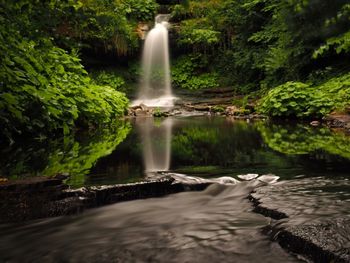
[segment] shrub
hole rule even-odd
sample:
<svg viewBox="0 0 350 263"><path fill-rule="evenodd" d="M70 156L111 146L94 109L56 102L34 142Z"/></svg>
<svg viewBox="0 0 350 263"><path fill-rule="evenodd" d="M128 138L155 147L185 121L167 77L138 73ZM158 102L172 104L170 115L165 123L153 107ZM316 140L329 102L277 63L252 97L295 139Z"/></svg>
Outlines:
<svg viewBox="0 0 350 263"><path fill-rule="evenodd" d="M203 67L205 67L207 62L202 60L204 59L199 56L183 56L178 59L174 64L172 68L172 80L175 87L178 87L191 90L194 90L206 88L213 88L219 86L218 81L218 75L215 73L202 72Z"/></svg>
<svg viewBox="0 0 350 263"><path fill-rule="evenodd" d="M299 118L320 117L330 113L331 111L345 109L350 103L350 74L346 74L342 76L333 78L317 86L312 86L298 82L288 82L269 91L267 95L262 98L258 107L258 111L273 117L295 117Z"/></svg>
<svg viewBox="0 0 350 263"><path fill-rule="evenodd" d="M126 109L128 102L124 94L116 91L108 86L100 86L92 83L75 52L69 54L64 50L53 45L50 39L42 38L35 41L24 38L5 19L1 20L5 26L1 28L0 41L0 87L0 126L1 130L0 137L6 136L11 141L15 134L34 133L38 136L43 133L47 133L55 131L60 131L65 134L69 133L77 124L98 126L111 122L117 117L122 115Z"/></svg>
<svg viewBox="0 0 350 263"><path fill-rule="evenodd" d="M91 73L92 81L94 83L98 85L106 85L111 87L116 90L123 91L125 90L125 83L124 79L115 72L111 71L102 70L100 71L95 71Z"/></svg>

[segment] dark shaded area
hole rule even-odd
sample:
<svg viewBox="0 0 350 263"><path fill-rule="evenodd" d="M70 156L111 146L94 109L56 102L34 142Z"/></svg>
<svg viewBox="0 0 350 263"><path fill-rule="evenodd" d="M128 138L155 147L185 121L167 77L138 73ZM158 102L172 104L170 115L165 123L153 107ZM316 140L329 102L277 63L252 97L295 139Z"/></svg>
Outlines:
<svg viewBox="0 0 350 263"><path fill-rule="evenodd" d="M182 0L156 0L157 3L163 5L170 5L181 4L181 3L186 1Z"/></svg>
<svg viewBox="0 0 350 263"><path fill-rule="evenodd" d="M174 179L168 177L144 181L138 183L80 188L75 190L68 189L68 185L62 182L67 177L59 175L53 178L39 177L21 181L4 183L0 185L0 223L26 221L40 218L51 217L80 213L86 209L114 203L124 201L163 196L171 193L175 193L185 191L199 191L205 189L210 183L201 183L188 185L179 183L174 183Z"/></svg>

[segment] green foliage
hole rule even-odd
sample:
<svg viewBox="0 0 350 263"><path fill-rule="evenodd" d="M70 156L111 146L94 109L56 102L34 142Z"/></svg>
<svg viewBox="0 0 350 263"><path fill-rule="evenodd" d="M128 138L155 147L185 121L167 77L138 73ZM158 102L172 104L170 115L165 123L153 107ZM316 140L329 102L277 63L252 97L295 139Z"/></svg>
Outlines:
<svg viewBox="0 0 350 263"><path fill-rule="evenodd" d="M327 128L316 128L308 126L298 125L296 127L292 127L277 125L272 125L268 126L264 125L259 125L258 128L265 143L273 150L286 154L299 154L297 155L308 154L322 150L328 153L344 157L345 158L350 159L350 141L349 137L341 133L333 133Z"/></svg>
<svg viewBox="0 0 350 263"><path fill-rule="evenodd" d="M151 0L144 1L140 0L123 1L125 0L116 1L94 0L82 1L78 1L70 1L60 4L56 8L62 13L68 15L65 18L59 17L54 36L61 43L68 44L65 38L72 39L71 44L78 43L82 46L89 47L93 49L101 49L107 52L115 53L119 56L124 56L135 50L138 46L138 42L136 30L138 21L143 20L152 20L158 6L155 1ZM57 11L52 9L52 15L57 17Z"/></svg>
<svg viewBox="0 0 350 263"><path fill-rule="evenodd" d="M125 83L124 79L115 72L110 70L101 70L99 71L93 71L91 74L92 80L95 84L100 85L106 85L111 87L116 90L121 91L125 91Z"/></svg>
<svg viewBox="0 0 350 263"><path fill-rule="evenodd" d="M248 104L249 95L248 95L241 97L237 97L232 100L232 104L236 106L240 107L244 109Z"/></svg>
<svg viewBox="0 0 350 263"><path fill-rule="evenodd" d="M200 45L204 45L209 46L213 44L215 44L219 42L219 40L218 36L219 32L207 29L194 29L189 32L184 31L182 32L181 33L180 43L183 44Z"/></svg>
<svg viewBox="0 0 350 263"><path fill-rule="evenodd" d="M263 98L260 106L259 107L259 111L265 114L275 117L304 117L308 116L307 114L309 103L313 100L314 90L307 85L302 83L296 82L288 82L275 88L270 91L269 92L266 97Z"/></svg>
<svg viewBox="0 0 350 263"><path fill-rule="evenodd" d="M313 58L316 59L320 56L323 56L333 50L335 50L337 54L343 53L344 54L350 54L350 32L349 27L343 24L349 25L350 19L350 4L344 4L338 12L336 16L329 18L325 21L325 27L330 28L336 26L340 27L340 28L344 27L346 29L341 30L338 34L326 39L324 44L321 45L318 49L313 52Z"/></svg>
<svg viewBox="0 0 350 263"><path fill-rule="evenodd" d="M26 133L47 133L60 130L62 134L67 134L77 125L89 125L98 126L112 122L125 112L128 102L124 95L107 86L100 86L92 83L80 62L76 52L68 53L64 50L53 45L51 40L47 37L37 38L33 40L23 36L17 29L18 24L14 24L8 19L0 17L0 22L4 25L0 32L0 81L1 137L5 136L11 141L15 135Z"/></svg>
<svg viewBox="0 0 350 263"><path fill-rule="evenodd" d="M114 53L120 56L124 56L134 51L139 46L136 30L137 24L140 20L153 20L153 18L158 6L154 0L119 0L115 1L111 0L97 0L57 1L21 0L19 1L7 1L1 6L2 12L11 22L19 24L18 28L22 36L38 37L47 36L52 37L55 43L64 48L79 48L83 47L107 52Z"/></svg>
<svg viewBox="0 0 350 263"><path fill-rule="evenodd" d="M335 50L337 54L344 53L350 53L350 31L347 32L343 34L343 35L327 39L325 44L320 47L319 49L315 50L313 54L313 58L316 59L320 56L321 56L333 49Z"/></svg>
<svg viewBox="0 0 350 263"><path fill-rule="evenodd" d="M158 9L158 5L155 1L151 0L124 0L123 2L122 0L124 7L125 5L126 13L137 21L149 21L153 20L155 14L157 9Z"/></svg>
<svg viewBox="0 0 350 263"><path fill-rule="evenodd" d="M310 76L314 76L316 72L325 72L324 78L331 78L335 74L344 73L349 67L349 50L350 6L346 0L332 1L315 0L311 1L245 0L213 0L207 1L191 0L187 7L178 5L173 8L173 18L181 21L178 31L178 42L184 52L193 55L200 53L205 53L211 62L210 70L219 73L220 84L233 86L235 90L243 94L261 89L265 89L277 86L289 81L300 82L306 82ZM202 38L204 34L211 43L211 49ZM324 70L329 68L333 70Z"/></svg>
<svg viewBox="0 0 350 263"><path fill-rule="evenodd" d="M225 112L225 108L224 107L219 105L216 105L212 107L211 111L221 113Z"/></svg>
<svg viewBox="0 0 350 263"><path fill-rule="evenodd" d="M184 129L181 134L175 135L172 144L174 154L180 153L179 156L184 160L190 160L195 163L207 164L212 152L209 151L209 149L216 149L212 146L217 144L218 140L217 131L213 130L205 129L201 127L194 127L192 128Z"/></svg>
<svg viewBox="0 0 350 263"><path fill-rule="evenodd" d="M205 20L201 19L193 19L189 20L186 20L181 23L180 27L179 36L179 41L178 39L180 45L192 45L196 47L201 47L205 48L218 43L219 39L220 32L213 30L211 26L208 26Z"/></svg>
<svg viewBox="0 0 350 263"><path fill-rule="evenodd" d="M124 0L116 1L95 0L81 1L79 7L75 9L75 12L71 12L71 8L68 6L62 10L66 11L70 14L68 26L64 25L68 30L68 36L83 42L81 43L95 48L102 48L107 52L115 52L120 56L124 56L136 49L138 45L136 29L139 21L152 20L158 7L157 3L153 0Z"/></svg>
<svg viewBox="0 0 350 263"><path fill-rule="evenodd" d="M288 82L269 91L267 95L261 100L258 110L262 113L274 117L296 117L300 118L315 117L320 117L325 115L334 110L341 110L350 105L350 74L346 74L342 76L333 78L317 86L312 86L298 82Z"/></svg>
<svg viewBox="0 0 350 263"><path fill-rule="evenodd" d="M213 166L228 167L231 169L235 169L239 167L249 167L251 172L252 165L261 165L262 163L271 162L271 155L266 158L264 151L267 149L261 149L260 135L251 124L250 126L245 122L235 122L235 125L231 125L227 120L220 118L216 118L202 122L198 119L192 119L190 126L174 132L172 143L172 160L173 164L179 162L183 165Z"/></svg>
<svg viewBox="0 0 350 263"><path fill-rule="evenodd" d="M178 87L191 90L194 90L206 88L213 88L218 86L218 78L217 74L213 73L203 73L203 68L206 64L205 58L198 56L183 56L175 61L172 67L172 80L175 87Z"/></svg>

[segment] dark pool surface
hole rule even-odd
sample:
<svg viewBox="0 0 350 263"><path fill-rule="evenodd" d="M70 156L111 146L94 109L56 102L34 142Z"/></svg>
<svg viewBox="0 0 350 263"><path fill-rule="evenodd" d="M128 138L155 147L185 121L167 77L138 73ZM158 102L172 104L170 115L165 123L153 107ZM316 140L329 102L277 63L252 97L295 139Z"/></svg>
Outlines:
<svg viewBox="0 0 350 263"><path fill-rule="evenodd" d="M93 134L84 134L74 137L68 137L63 140L51 140L47 138L42 140L26 141L8 148L2 149L0 157L0 177L11 178L17 178L40 175L51 175L64 172L69 173L71 177L67 183L75 187L90 185L133 182L144 179L145 170L163 170L168 167L173 171L205 177L222 176L236 176L240 174L253 173L263 174L270 173L278 175L283 179L318 176L348 176L350 169L350 137L340 133L335 133L324 127L312 127L307 124L275 124L264 122L255 122L249 123L221 117L205 117L184 117L161 119L146 118L134 120L120 124L116 129L97 132Z"/></svg>
<svg viewBox="0 0 350 263"><path fill-rule="evenodd" d="M295 225L328 217L349 216L350 204L349 174L350 170L350 138L340 133L335 133L324 127L314 127L298 124L275 124L264 122L248 122L218 117L202 117L182 117L162 119L142 118L121 124L113 130L67 138L63 140L49 140L33 143L29 142L2 150L0 162L0 176L12 179L37 175L50 175L60 172L68 172L72 177L66 182L74 187L112 183L121 183L139 181L159 170L169 170L191 180L209 179L224 176L240 180L229 185L214 184L204 191L180 193L161 198L125 202L91 210L79 215L40 220L17 224L0 225L0 262L300 262L299 258L286 252L264 235L262 230L267 227L275 227L276 223L269 218L252 212L252 205L246 197L252 190L267 189L273 193L263 200L293 216L294 220L283 220L276 225ZM262 183L254 174L270 174L280 177L277 183Z"/></svg>

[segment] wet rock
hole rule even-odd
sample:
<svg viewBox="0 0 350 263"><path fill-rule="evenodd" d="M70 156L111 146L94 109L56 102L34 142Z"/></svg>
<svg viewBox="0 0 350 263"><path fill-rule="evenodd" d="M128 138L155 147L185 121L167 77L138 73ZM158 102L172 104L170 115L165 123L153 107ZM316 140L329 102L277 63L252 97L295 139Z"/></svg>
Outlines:
<svg viewBox="0 0 350 263"><path fill-rule="evenodd" d="M248 196L248 199L253 203L254 207L253 211L260 214L264 215L264 216L272 218L278 220L286 218L288 218L288 216L283 212L278 211L276 208L267 207L262 204L262 202L260 202L258 198L257 198L252 194Z"/></svg>
<svg viewBox="0 0 350 263"><path fill-rule="evenodd" d="M141 110L142 109L139 109L135 110L135 116L147 116L151 115L150 112Z"/></svg>
<svg viewBox="0 0 350 263"><path fill-rule="evenodd" d="M311 259L315 262L325 263L332 262L350 262L350 218L335 218L337 219L327 220L324 222L291 227L284 229L278 234L277 239L281 246L295 253L301 254Z"/></svg>
<svg viewBox="0 0 350 263"><path fill-rule="evenodd" d="M140 23L139 23L137 27L136 31L140 39L144 40L146 36L146 34L149 30L149 28L148 24Z"/></svg>
<svg viewBox="0 0 350 263"><path fill-rule="evenodd" d="M237 115L236 114L238 111L239 113L239 108L235 106L228 106L225 110L225 114L229 116Z"/></svg>
<svg viewBox="0 0 350 263"><path fill-rule="evenodd" d="M63 191L69 187L62 183L63 179L55 178L44 178L40 177L38 178L33 178L25 180L9 181L0 185L0 222L19 221L42 217L50 213L49 210L48 204L57 200L60 199Z"/></svg>
<svg viewBox="0 0 350 263"><path fill-rule="evenodd" d="M58 178L46 178L40 177L22 181L10 182L0 185L0 223L9 222L16 222L40 218L65 215L79 213L86 209L108 204L124 201L139 199L143 198L158 197L173 193L185 191L197 191L204 190L209 184L198 183L196 184L190 184L175 182L173 178L169 177L163 177L135 183L100 186L85 187L78 189L70 189L61 181L66 178L59 174Z"/></svg>
<svg viewBox="0 0 350 263"><path fill-rule="evenodd" d="M8 179L6 178L0 178L0 184L2 184L8 182Z"/></svg>
<svg viewBox="0 0 350 263"><path fill-rule="evenodd" d="M227 106L225 110L225 114L228 116L234 116L241 117L245 118L250 115L251 111L249 109L243 108L239 108L235 106Z"/></svg>
<svg viewBox="0 0 350 263"><path fill-rule="evenodd" d="M191 106L191 109L198 111L205 111L210 112L212 107L208 105L195 105Z"/></svg>
<svg viewBox="0 0 350 263"><path fill-rule="evenodd" d="M308 258L316 262L350 262L350 219L347 215L350 210L350 181L342 179L328 179L319 177L285 181L260 187L250 194L249 198L252 202L254 206L254 211L279 221L268 232L272 238L278 241L281 246L288 250Z"/></svg>
<svg viewBox="0 0 350 263"><path fill-rule="evenodd" d="M314 126L319 126L321 123L318 121L313 121L309 123L311 124L309 125Z"/></svg>
<svg viewBox="0 0 350 263"><path fill-rule="evenodd" d="M178 109L175 109L170 112L170 116L181 115L182 113L182 111Z"/></svg>
<svg viewBox="0 0 350 263"><path fill-rule="evenodd" d="M142 111L150 111L150 108L146 105L142 103L138 106Z"/></svg>
<svg viewBox="0 0 350 263"><path fill-rule="evenodd" d="M331 114L323 119L327 125L328 126L332 128L338 128L343 129L348 133L350 133L350 115L348 114Z"/></svg>
<svg viewBox="0 0 350 263"><path fill-rule="evenodd" d="M153 115L153 109L148 107L144 104L139 104L141 105L134 106L129 108L128 111L128 116L149 116Z"/></svg>

